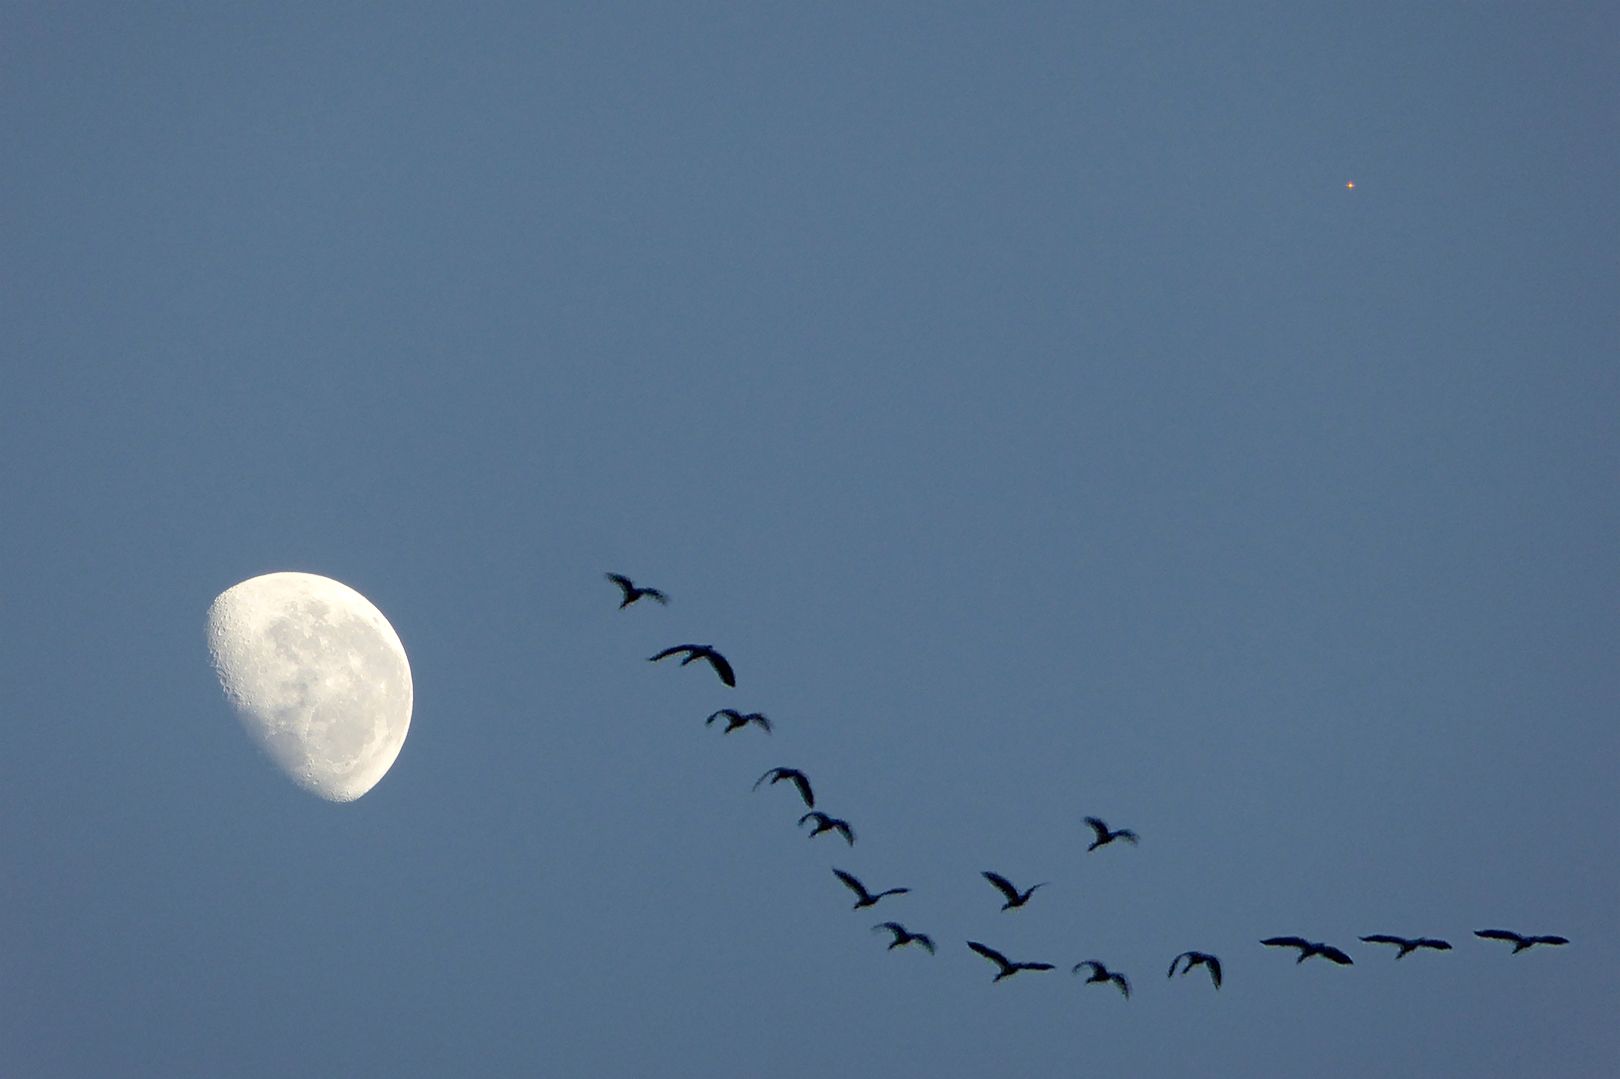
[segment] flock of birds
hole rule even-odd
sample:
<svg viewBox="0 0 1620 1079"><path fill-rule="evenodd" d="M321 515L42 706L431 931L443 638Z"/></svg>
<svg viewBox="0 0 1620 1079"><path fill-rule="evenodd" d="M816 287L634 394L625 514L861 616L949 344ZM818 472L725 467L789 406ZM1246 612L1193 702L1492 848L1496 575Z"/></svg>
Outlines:
<svg viewBox="0 0 1620 1079"><path fill-rule="evenodd" d="M796 791L806 810L798 825L811 824L810 837L833 831L852 847L857 839L851 823L816 808L813 786L804 772L791 767L772 767L757 779L754 789L786 782ZM648 657L651 663L680 655L680 666L705 661L725 686L735 688L737 677L729 661L710 644L677 644ZM1296 964L1317 956L1342 966L1353 965L1353 957L1334 945L1297 936L1275 936L1258 942L1268 947L1297 949ZM968 939L965 946L995 965L994 984L1023 971L1048 971L1056 969L1055 963L1015 960L981 942ZM1222 987L1222 963L1215 954L1190 949L1175 956L1168 969L1168 978L1204 967L1215 989ZM833 875L856 896L852 910L871 908L886 897L910 893L910 887L890 887L874 893L855 875L834 866ZM1127 1000L1132 993L1128 977L1093 958L1073 964L1072 974L1086 974L1085 984L1113 985ZM1443 939L1428 937L1407 938L1389 934L1371 934L1359 937L1363 942L1396 946L1398 960L1419 949L1450 951L1453 944ZM1528 935L1505 929L1475 930L1478 938L1513 943L1513 955L1537 945L1566 945L1568 938L1548 934ZM773 731L772 721L762 713L723 708L709 714L704 725L725 720L724 735L755 725L767 734ZM915 945L933 955L936 951L935 941L927 933L915 932L896 920L875 924L872 931L890 934L889 950ZM1045 881L1020 889L997 871L984 870L981 875L1003 897L1002 911L1024 907ZM646 598L667 606L670 597L656 588L639 586L623 574L609 573L605 576L622 590L621 610ZM1121 840L1135 846L1141 837L1129 829L1114 829L1098 817L1083 818L1094 835L1088 853Z"/></svg>

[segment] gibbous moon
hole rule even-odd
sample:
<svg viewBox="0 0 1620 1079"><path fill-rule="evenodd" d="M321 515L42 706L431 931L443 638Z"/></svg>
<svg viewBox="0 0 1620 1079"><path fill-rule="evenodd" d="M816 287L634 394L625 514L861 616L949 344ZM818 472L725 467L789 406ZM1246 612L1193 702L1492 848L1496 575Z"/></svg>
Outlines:
<svg viewBox="0 0 1620 1079"><path fill-rule="evenodd" d="M313 793L334 802L349 802L366 793L385 775L398 756L407 733L413 705L413 689L408 660L398 636L381 612L360 593L332 579L302 572L277 572L242 581L217 596L207 614L207 635L212 661L228 702L249 735L291 780Z"/></svg>

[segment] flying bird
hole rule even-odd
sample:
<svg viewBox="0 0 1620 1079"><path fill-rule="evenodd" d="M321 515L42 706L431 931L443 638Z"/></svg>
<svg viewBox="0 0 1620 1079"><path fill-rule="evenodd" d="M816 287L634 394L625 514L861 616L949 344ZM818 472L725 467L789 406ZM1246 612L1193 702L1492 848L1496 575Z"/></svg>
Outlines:
<svg viewBox="0 0 1620 1079"><path fill-rule="evenodd" d="M1022 906L1026 904L1035 890L1049 883L1045 882L1039 883L1022 892L1018 891L1011 882L1004 877L992 871L983 871L982 876L1001 892L1006 900L1001 909L1005 910Z"/></svg>
<svg viewBox="0 0 1620 1079"><path fill-rule="evenodd" d="M810 838L827 831L835 831L843 835L849 845L853 845L855 841L855 836L848 822L842 819L832 817L818 810L812 810L799 818L799 826L809 820L814 820L814 827L809 834Z"/></svg>
<svg viewBox="0 0 1620 1079"><path fill-rule="evenodd" d="M731 708L724 708L710 714L704 725L711 725L718 718L726 718L727 725L723 733L728 734L751 723L758 725L768 734L772 731L772 723L766 715L759 712L743 713Z"/></svg>
<svg viewBox="0 0 1620 1079"><path fill-rule="evenodd" d="M1001 953L981 943L971 940L966 942L970 949L996 964L1000 969L993 979L993 984L1022 970L1054 970L1054 964L1039 962L1011 962Z"/></svg>
<svg viewBox="0 0 1620 1079"><path fill-rule="evenodd" d="M1167 977L1174 976L1178 965L1184 957L1187 961L1181 972L1184 976L1196 966L1201 965L1206 966L1215 988L1220 989L1222 977L1220 960L1214 955L1197 951L1186 951L1177 956L1173 960Z"/></svg>
<svg viewBox="0 0 1620 1079"><path fill-rule="evenodd" d="M886 930L893 934L893 941L887 946L889 950L915 943L922 947L931 954L935 954L935 944L928 935L920 933L913 933L897 922L890 921L873 926L873 932Z"/></svg>
<svg viewBox="0 0 1620 1079"><path fill-rule="evenodd" d="M619 586L623 593L623 599L619 606L621 610L644 597L652 599L662 605L667 605L669 601L668 595L655 588L638 587L626 576L615 573L606 573L606 578Z"/></svg>
<svg viewBox="0 0 1620 1079"><path fill-rule="evenodd" d="M849 873L833 867L833 874L858 896L852 909L856 910L874 905L885 896L905 894L911 890L907 887L890 888L875 894L869 892L859 879Z"/></svg>
<svg viewBox="0 0 1620 1079"><path fill-rule="evenodd" d="M1129 983L1124 975L1118 972L1110 971L1103 963L1092 960L1087 960L1076 964L1072 969L1072 973L1078 974L1084 966L1091 968L1092 972L1086 979L1086 983L1105 983L1112 982L1118 987L1127 1000L1130 995Z"/></svg>
<svg viewBox="0 0 1620 1079"><path fill-rule="evenodd" d="M1364 942L1391 944L1397 945L1399 950L1395 958L1398 960L1418 948L1427 948L1437 950L1452 950L1452 945L1445 940L1434 938L1421 938L1409 939L1387 934L1374 934L1359 937Z"/></svg>
<svg viewBox="0 0 1620 1079"><path fill-rule="evenodd" d="M688 654L680 661L683 666L702 658L709 662L723 683L729 687L735 687L735 678L733 670L728 661L710 645L681 644L667 648L649 658L649 662L656 662L670 656L684 652Z"/></svg>
<svg viewBox="0 0 1620 1079"><path fill-rule="evenodd" d="M1476 936L1486 939L1510 941L1514 943L1513 955L1538 944L1555 945L1564 945L1570 942L1567 938L1555 935L1541 935L1525 936L1509 930L1489 929L1474 932Z"/></svg>
<svg viewBox="0 0 1620 1079"><path fill-rule="evenodd" d="M1095 833L1095 841L1087 847L1088 852L1095 850L1099 847L1113 842L1122 839L1134 845L1139 842L1139 836L1133 831L1124 829L1110 830L1105 822L1095 817L1086 817L1085 821Z"/></svg>
<svg viewBox="0 0 1620 1079"><path fill-rule="evenodd" d="M777 767L766 771L754 785L753 789L757 790L759 786L768 780L771 785L783 780L791 781L797 789L807 808L813 808L815 803L811 785L804 773L796 769L784 767Z"/></svg>
<svg viewBox="0 0 1620 1079"><path fill-rule="evenodd" d="M1266 938L1260 942L1264 945L1276 947L1294 947L1301 950L1296 963L1302 962L1309 957L1319 955L1341 965L1352 965L1353 961L1347 954L1335 947L1319 942L1312 942L1296 936Z"/></svg>

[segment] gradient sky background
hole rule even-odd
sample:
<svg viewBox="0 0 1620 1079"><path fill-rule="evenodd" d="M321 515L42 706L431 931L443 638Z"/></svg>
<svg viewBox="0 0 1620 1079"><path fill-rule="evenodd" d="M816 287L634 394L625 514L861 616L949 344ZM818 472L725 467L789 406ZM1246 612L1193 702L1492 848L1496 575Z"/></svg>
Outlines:
<svg viewBox="0 0 1620 1079"><path fill-rule="evenodd" d="M1620 676L1620 195L1620 15L1613 4L886 5L201 5L9 5L0 16L0 312L6 331L0 483L5 748L0 754L0 1073L19 1076L1100 1074L1270 1076L1605 1075L1620 1065ZM203 612L226 586L281 568L334 576L377 603L406 643L417 683L412 733L390 775L354 805L323 804L274 772L235 724L206 661ZM776 764L802 766L860 843L796 834L794 796L749 785ZM733 659L740 688L644 657L681 640L714 642ZM996 985L968 937L1064 968ZM1343 969L1259 947L1273 933L1345 944L1358 962ZM830 865L915 892L855 914ZM869 925L890 916L937 937L941 953L887 952ZM1574 940L1514 957L1470 933L1497 924ZM1459 947L1399 961L1357 934L1441 934ZM1051 884L1022 912L1001 913L983 869ZM779 729L723 737L701 719L723 704L769 712ZM608 569L664 587L674 603L619 612ZM1139 830L1142 846L1084 854L1086 813ZM1226 988L1163 972L1188 947L1224 957ZM1096 957L1134 978L1132 1001L1066 973Z"/></svg>

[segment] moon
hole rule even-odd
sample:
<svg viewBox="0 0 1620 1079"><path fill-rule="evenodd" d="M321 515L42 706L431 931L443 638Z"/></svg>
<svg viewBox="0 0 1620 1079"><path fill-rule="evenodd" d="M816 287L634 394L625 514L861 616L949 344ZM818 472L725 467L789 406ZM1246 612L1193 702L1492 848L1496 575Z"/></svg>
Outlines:
<svg viewBox="0 0 1620 1079"><path fill-rule="evenodd" d="M207 638L211 659L227 701L245 730L281 771L305 790L333 802L350 802L365 794L390 770L404 743L412 713L413 687L407 655L396 633L382 613L358 591L330 578L302 572L276 572L241 581L216 597L207 613Z"/></svg>

